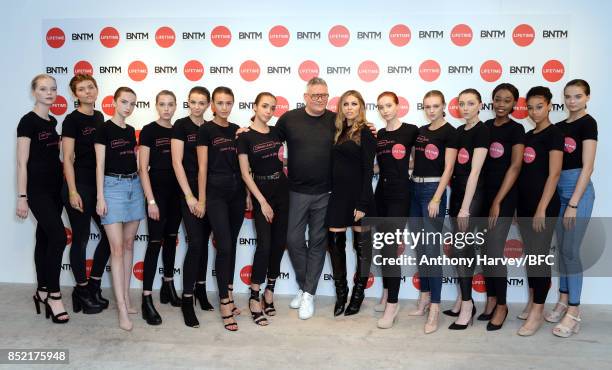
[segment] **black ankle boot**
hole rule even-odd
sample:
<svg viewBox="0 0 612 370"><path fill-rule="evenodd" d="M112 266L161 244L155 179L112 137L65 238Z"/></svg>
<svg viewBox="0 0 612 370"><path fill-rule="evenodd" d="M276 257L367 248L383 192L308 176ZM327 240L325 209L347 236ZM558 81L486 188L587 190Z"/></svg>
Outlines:
<svg viewBox="0 0 612 370"><path fill-rule="evenodd" d="M175 307L181 307L181 300L177 294L172 280L166 281L162 276L162 285L160 291L160 303L165 304L169 303Z"/></svg>
<svg viewBox="0 0 612 370"><path fill-rule="evenodd" d="M142 298L141 311L142 309L142 318L150 325L159 325L162 323L162 319L157 311L154 306L151 293L150 295L143 295Z"/></svg>
<svg viewBox="0 0 612 370"><path fill-rule="evenodd" d="M100 313L103 309L102 305L93 299L93 297L90 291L86 285L77 285L74 289L72 294L73 310L76 314L82 310L84 314L95 314Z"/></svg>
<svg viewBox="0 0 612 370"><path fill-rule="evenodd" d="M348 290L349 292L348 285L346 279L334 280L335 284L336 294L337 299L334 308L334 316L339 316L344 312L348 296Z"/></svg>
<svg viewBox="0 0 612 370"><path fill-rule="evenodd" d="M208 300L207 296L206 285L205 283L196 283L194 293L194 295L197 300L200 304L202 310L209 311L214 311L214 307L212 306Z"/></svg>
<svg viewBox="0 0 612 370"><path fill-rule="evenodd" d="M189 327L198 328L199 326L199 322L195 314L194 305L194 297L192 296L187 297L183 294L181 301L181 310L183 314L185 325Z"/></svg>
<svg viewBox="0 0 612 370"><path fill-rule="evenodd" d="M367 278L361 278L357 277L355 284L353 288L350 301L344 313L345 316L349 316L352 315L357 314L360 310L361 305L365 297L364 293L367 282Z"/></svg>
<svg viewBox="0 0 612 370"><path fill-rule="evenodd" d="M93 300L97 303L102 306L103 309L107 309L109 306L109 300L105 298L101 295L101 279L95 279L89 278L87 286L91 294Z"/></svg>

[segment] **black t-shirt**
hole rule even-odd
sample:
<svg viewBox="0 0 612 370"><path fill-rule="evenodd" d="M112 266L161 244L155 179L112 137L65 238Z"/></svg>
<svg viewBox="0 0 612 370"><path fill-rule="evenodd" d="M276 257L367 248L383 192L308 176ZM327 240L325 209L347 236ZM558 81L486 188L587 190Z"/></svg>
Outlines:
<svg viewBox="0 0 612 370"><path fill-rule="evenodd" d="M458 152L454 167L453 176L468 177L471 171L474 149L479 148L483 148L488 149L489 145L489 130L483 122L479 121L470 130L465 130L465 124L457 128L457 138L456 140Z"/></svg>
<svg viewBox="0 0 612 370"><path fill-rule="evenodd" d="M521 172L519 176L519 189L521 189L521 194L533 193L535 197L540 198L545 184L549 174L549 152L554 150L563 151L564 145L563 133L555 125L551 125L536 134L533 129L526 133L524 141L525 147Z"/></svg>
<svg viewBox="0 0 612 370"><path fill-rule="evenodd" d="M243 133L237 138L238 154L247 154L251 170L255 175L264 176L282 171L283 167L283 144L278 129L271 125L269 133L261 133L251 128L248 132Z"/></svg>
<svg viewBox="0 0 612 370"><path fill-rule="evenodd" d="M197 138L197 146L208 146L208 169L207 171L209 176L222 175L239 174L240 172L237 157L236 141L235 136L239 126L230 122L228 127L223 127L211 121L200 126Z"/></svg>
<svg viewBox="0 0 612 370"><path fill-rule="evenodd" d="M288 160L288 174L291 191L307 194L322 194L331 190L331 154L333 145L335 129L335 113L327 110L320 116L315 117L308 114L304 107L285 112L279 119L276 124L283 140L287 142Z"/></svg>
<svg viewBox="0 0 612 370"><path fill-rule="evenodd" d="M139 145L149 147L149 172L165 171L164 172L172 171L171 146L172 128L166 128L154 121L143 127L140 133L139 140Z"/></svg>
<svg viewBox="0 0 612 370"><path fill-rule="evenodd" d="M579 119L570 123L565 120L560 122L555 125L559 128L564 136L564 152L562 169L566 170L578 168L583 168L582 157L582 142L585 140L597 140L598 132L596 120L588 114Z"/></svg>
<svg viewBox="0 0 612 370"><path fill-rule="evenodd" d="M104 122L104 116L100 111L94 110L94 115L87 115L75 110L67 115L62 124L62 137L69 137L75 140L74 148L75 158L74 164L75 176L75 182L95 186L96 179L95 174L96 163L94 146L96 131Z"/></svg>
<svg viewBox="0 0 612 370"><path fill-rule="evenodd" d="M489 174L501 174L503 177L511 164L512 152L513 145L523 144L525 133L523 126L515 121L511 120L500 126L495 126L493 118L485 122L485 126L489 128L489 133L490 141L488 153L483 168L483 172Z"/></svg>
<svg viewBox="0 0 612 370"><path fill-rule="evenodd" d="M198 130L200 126L196 125L188 116L175 121L172 131L172 139L180 140L184 142L183 158L182 163L185 173L188 178L196 178L198 170L197 152L196 150Z"/></svg>
<svg viewBox="0 0 612 370"><path fill-rule="evenodd" d="M53 116L49 116L50 120L48 121L40 117L32 111L22 117L17 126L17 137L25 137L30 138L29 155L27 165L27 193L56 192L61 188L62 177L63 173L59 155L59 136L56 131L57 120Z"/></svg>
<svg viewBox="0 0 612 370"><path fill-rule="evenodd" d="M439 177L443 175L445 164L445 152L447 148L457 148L456 139L457 131L450 123L446 123L437 129L432 131L428 128L432 125L430 124L420 127L415 144L415 149L414 168L413 175L420 177Z"/></svg>
<svg viewBox="0 0 612 370"><path fill-rule="evenodd" d="M95 143L105 145L105 174L113 173L118 174L131 174L137 171L137 167L135 151L137 143L136 142L135 131L133 127L127 124L125 128L121 128L111 120L107 120L96 132Z"/></svg>
<svg viewBox="0 0 612 370"><path fill-rule="evenodd" d="M418 130L417 126L411 124L403 123L398 129L392 131L388 131L384 128L380 129L377 134L377 148L376 155L380 171L381 178L394 179L404 179L409 177L409 163L411 152L418 134Z"/></svg>

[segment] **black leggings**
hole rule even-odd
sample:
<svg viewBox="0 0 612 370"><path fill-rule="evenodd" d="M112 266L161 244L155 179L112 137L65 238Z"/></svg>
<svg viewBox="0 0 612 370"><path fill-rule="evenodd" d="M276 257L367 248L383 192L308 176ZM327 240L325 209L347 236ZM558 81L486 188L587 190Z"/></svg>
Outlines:
<svg viewBox="0 0 612 370"><path fill-rule="evenodd" d="M153 173L149 173L154 198L159 210L159 220L154 220L149 217L147 218L148 226L149 239L144 261L144 269L143 290L150 291L152 287L161 247L163 244L162 262L163 260L164 277L171 278L173 277L178 229L181 221L180 198L180 189L173 173Z"/></svg>
<svg viewBox="0 0 612 370"><path fill-rule="evenodd" d="M180 206L182 218L184 223L187 236L187 251L184 258L183 269L183 294L189 295L193 294L194 286L196 281L206 281L206 276L208 260L208 243L211 233L211 229L207 215L202 218L198 218L191 213L184 197L180 197ZM194 196L198 197L197 178L188 178L188 182Z"/></svg>
<svg viewBox="0 0 612 370"><path fill-rule="evenodd" d="M261 207L258 201L253 197L253 208L254 220L257 236L257 245L253 260L251 283L256 284L262 284L267 274L267 278L273 280L279 276L280 272L280 264L286 247L287 237L289 197L288 181L285 175L281 173L281 178L273 180L256 180L257 187L263 195L270 206L273 210L274 214L272 223L268 223L261 211Z"/></svg>
<svg viewBox="0 0 612 370"><path fill-rule="evenodd" d="M79 284L83 284L87 282L86 266L86 253L88 242L90 237L91 219L94 221L99 230L100 239L94 253L93 260L93 265L90 274L93 277L102 277L105 268L108 262L110 255L110 246L106 233L99 217L96 212L96 205L97 199L95 186L76 183L77 191L82 201L83 213L71 207L69 200L67 183L63 184L62 196L65 207L72 229L72 242L69 255L71 267L75 280Z"/></svg>
<svg viewBox="0 0 612 370"><path fill-rule="evenodd" d="M449 212L451 219L451 225L454 233L461 232L458 230L457 215L459 214L465 193L468 177L466 176L454 176L451 183L451 192ZM481 224L480 214L481 216L484 202L484 188L480 180L477 185L468 211L470 214L468 227L466 232L473 232L475 228L481 230L485 225ZM472 285L474 270L474 265L461 264L456 267L457 271L460 288L463 302L472 300ZM452 247L451 252L453 258L475 258L475 252L474 243L466 243L462 248Z"/></svg>
<svg viewBox="0 0 612 370"><path fill-rule="evenodd" d="M35 236L36 240L34 255L38 286L37 290L44 290L45 287L49 293L61 292L59 283L63 252L66 246L67 239L65 230L61 215L63 206L59 186L57 192L49 193L28 194L28 204L31 211L37 222L36 232Z"/></svg>
<svg viewBox="0 0 612 370"><path fill-rule="evenodd" d="M395 225L388 225L390 230L385 230L393 233L397 229L403 230L406 226L407 218L409 216L410 206L409 180L401 181L401 186L388 186L389 181L381 178L375 192L375 197L378 217L391 217L402 218L404 221ZM383 280L383 288L388 289L387 302L393 304L398 302L401 279L401 267L396 265L389 266L385 265L382 272ZM382 250L382 254L384 258L390 258L397 257L397 246L385 246ZM394 197L390 197L393 193Z"/></svg>
<svg viewBox="0 0 612 370"><path fill-rule="evenodd" d="M504 249L506 241L516 209L517 194L517 190L514 186L504 198L500 205L500 210L497 222L493 228L487 227L488 231L485 235L485 243L480 253L490 258L504 258ZM496 297L497 304L502 305L506 305L507 287L507 267L503 264L493 266L483 265L483 270L485 277L487 297ZM490 208L501 186L502 179L499 175L493 174L486 174L485 203L482 216L483 222L488 219Z"/></svg>
<svg viewBox="0 0 612 370"><path fill-rule="evenodd" d="M244 185L239 175L235 174L226 176L214 175L208 177L207 182L206 210L216 243L217 253L215 263L215 270L220 300L228 297L228 285L232 285L234 276L237 238L244 219L246 193Z"/></svg>

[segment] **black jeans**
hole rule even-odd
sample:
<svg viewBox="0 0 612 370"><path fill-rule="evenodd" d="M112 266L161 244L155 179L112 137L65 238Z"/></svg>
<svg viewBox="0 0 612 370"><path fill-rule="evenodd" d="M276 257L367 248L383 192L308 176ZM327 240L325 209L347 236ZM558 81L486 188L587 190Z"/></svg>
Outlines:
<svg viewBox="0 0 612 370"><path fill-rule="evenodd" d="M83 284L87 282L86 265L86 253L88 242L90 237L91 223L92 218L99 230L100 240L94 252L92 270L91 268L90 276L101 278L110 257L110 245L104 228L101 223L100 217L96 214L96 205L97 201L95 185L81 184L77 182L76 187L83 204L83 212L74 209L70 204L67 185L65 182L62 191L62 197L65 207L72 229L72 243L70 249L70 262L72 271L77 284Z"/></svg>
<svg viewBox="0 0 612 370"><path fill-rule="evenodd" d="M215 263L215 269L219 294L220 299L228 298L228 285L232 285L234 276L237 238L243 222L246 203L246 192L244 184L238 174L224 176L218 175L208 177L206 192L206 210L216 243L217 253Z"/></svg>
<svg viewBox="0 0 612 370"><path fill-rule="evenodd" d="M180 197L180 189L176 180L173 171L169 173L165 173L161 172L157 173L149 173L153 195L159 210L159 220L154 220L149 217L147 219L149 238L144 260L143 283L143 290L150 291L152 287L160 251L163 244L162 258L165 277L172 278L173 274L176 251L177 235L181 220Z"/></svg>
<svg viewBox="0 0 612 370"><path fill-rule="evenodd" d="M49 293L61 292L59 283L63 252L66 245L67 239L65 230L61 215L63 207L59 187L57 191L33 194L28 194L28 204L31 211L37 222L36 232L35 236L36 240L34 257L39 291L46 287Z"/></svg>
<svg viewBox="0 0 612 370"><path fill-rule="evenodd" d="M266 278L274 280L280 275L280 264L286 247L287 237L289 198L288 181L283 172L279 179L269 180L256 180L257 186L274 212L272 223L267 222L262 212L259 202L253 197L253 208L254 220L257 236L257 245L253 260L252 274L251 281L255 284L262 284Z"/></svg>
<svg viewBox="0 0 612 370"><path fill-rule="evenodd" d="M194 286L196 281L205 281L206 277L208 258L208 242L211 232L210 224L207 215L202 218L198 218L191 213L185 199L181 195L180 204L181 213L187 236L187 251L184 258L183 269L183 293L188 295L193 294ZM198 197L197 178L188 178L188 182L194 196Z"/></svg>

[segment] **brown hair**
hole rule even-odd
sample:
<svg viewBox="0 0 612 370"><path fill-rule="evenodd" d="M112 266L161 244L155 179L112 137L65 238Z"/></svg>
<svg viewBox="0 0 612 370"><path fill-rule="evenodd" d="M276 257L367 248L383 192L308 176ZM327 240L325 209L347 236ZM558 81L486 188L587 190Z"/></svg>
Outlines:
<svg viewBox="0 0 612 370"><path fill-rule="evenodd" d="M573 79L566 84L564 90L568 87L573 86L577 86L582 88L586 96L590 96L590 86L587 81L586 81L582 79Z"/></svg>
<svg viewBox="0 0 612 370"><path fill-rule="evenodd" d="M355 121L348 130L346 137L347 140L352 140L358 144L360 144L360 132L362 128L366 126L367 122L365 114L365 103L361 94L355 90L349 90L342 94L339 100L336 118L335 122L336 130L334 138L334 143L337 143L345 128L347 128L346 119L341 107L345 99L350 96L354 96L359 101L360 107L359 113Z"/></svg>
<svg viewBox="0 0 612 370"><path fill-rule="evenodd" d="M458 97L465 94L472 94L476 96L479 103L482 103L482 99L481 95L476 89L472 88L468 88L463 90L458 94Z"/></svg>
<svg viewBox="0 0 612 370"><path fill-rule="evenodd" d="M377 101L386 96L390 97L395 103L395 104L399 104L399 100L397 95L393 92L389 91L384 91L377 97Z"/></svg>
<svg viewBox="0 0 612 370"><path fill-rule="evenodd" d="M76 75L72 77L69 83L69 86L73 94L76 96L76 88L79 83L85 81L91 81L96 88L98 90L98 86L96 81L93 76L86 74L76 74Z"/></svg>
<svg viewBox="0 0 612 370"><path fill-rule="evenodd" d="M188 98L192 95L190 94L196 93L201 94L205 96L208 102L210 102L210 93L208 89L202 86L196 86L189 90Z"/></svg>
<svg viewBox="0 0 612 370"><path fill-rule="evenodd" d="M136 94L132 89L128 87L122 86L123 87L119 87L115 92L113 98L114 101L118 101L117 100L121 94L122 93L124 92L134 94L132 95L136 96Z"/></svg>
<svg viewBox="0 0 612 370"><path fill-rule="evenodd" d="M171 96L174 100L176 104L176 97L174 93L172 91L168 90L161 90L156 96L155 101L156 105L158 103L160 96Z"/></svg>
<svg viewBox="0 0 612 370"><path fill-rule="evenodd" d="M48 74L38 74L32 79L31 84L31 89L32 91L35 90L37 86L39 81L43 79L50 79L56 82L56 79L52 76Z"/></svg>
<svg viewBox="0 0 612 370"><path fill-rule="evenodd" d="M276 98L272 93L268 92L260 92L256 97L254 101L254 105L257 106L260 102L263 97L270 97L276 100ZM253 121L254 121L255 117L255 115L253 115L250 120Z"/></svg>
<svg viewBox="0 0 612 370"><path fill-rule="evenodd" d="M441 99L442 105L446 105L444 94L441 91L437 90L430 90L424 95L423 100L423 104L424 102L424 100L431 97L438 97ZM446 115L446 112L443 112L443 117L447 116Z"/></svg>

